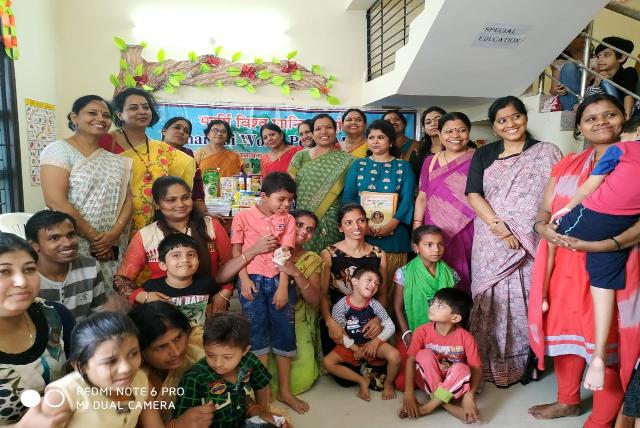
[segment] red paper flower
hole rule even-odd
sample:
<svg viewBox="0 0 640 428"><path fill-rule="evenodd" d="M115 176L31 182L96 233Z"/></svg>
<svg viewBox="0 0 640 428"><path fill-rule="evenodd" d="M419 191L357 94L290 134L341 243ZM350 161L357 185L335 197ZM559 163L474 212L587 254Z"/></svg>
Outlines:
<svg viewBox="0 0 640 428"><path fill-rule="evenodd" d="M217 66L220 64L220 60L218 57L211 55L207 55L206 59L205 57L205 62L210 65L213 66Z"/></svg>
<svg viewBox="0 0 640 428"><path fill-rule="evenodd" d="M298 66L296 62L294 61L287 61L286 65L282 68L282 72L287 73L291 73L297 70L298 68Z"/></svg>
<svg viewBox="0 0 640 428"><path fill-rule="evenodd" d="M255 79L256 77L256 68L245 64L242 67L240 75L242 77L246 77L251 79Z"/></svg>
<svg viewBox="0 0 640 428"><path fill-rule="evenodd" d="M153 178L151 177L146 176L148 175L143 175L143 183L145 184L149 184L153 182ZM146 190L151 190L149 189L145 189L145 194L146 192ZM149 194L151 193L150 191Z"/></svg>
<svg viewBox="0 0 640 428"><path fill-rule="evenodd" d="M148 205L144 205L142 209L145 214L150 212L151 210L150 206Z"/></svg>
<svg viewBox="0 0 640 428"><path fill-rule="evenodd" d="M327 94L330 92L330 88L326 87L323 87L319 88L320 92L326 95Z"/></svg>
<svg viewBox="0 0 640 428"><path fill-rule="evenodd" d="M151 196L152 194L151 188L145 188L143 191L143 193L147 196Z"/></svg>
<svg viewBox="0 0 640 428"><path fill-rule="evenodd" d="M161 164L166 165L168 164L168 160L165 158L164 158L160 160Z"/></svg>
<svg viewBox="0 0 640 428"><path fill-rule="evenodd" d="M148 76L145 74L144 74L140 76L134 76L133 78L136 83L136 86L141 87L144 85L146 85L148 82Z"/></svg>

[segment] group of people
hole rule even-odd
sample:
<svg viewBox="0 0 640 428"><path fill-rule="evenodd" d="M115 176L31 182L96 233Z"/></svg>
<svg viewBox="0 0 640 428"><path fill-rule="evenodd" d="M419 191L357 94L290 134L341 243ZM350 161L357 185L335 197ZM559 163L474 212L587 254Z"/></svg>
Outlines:
<svg viewBox="0 0 640 428"><path fill-rule="evenodd" d="M287 426L288 422L270 410L272 396L300 414L314 406L297 396L312 387L323 368L343 387L357 386L360 399L371 401L370 389L382 391L382 399L393 399L398 389L405 394L397 415L417 419L441 407L467 424L481 420L475 397L483 380L505 387L538 379L545 355L553 358L558 390L556 402L531 407L529 413L540 420L580 414L580 383L588 362L587 384L594 392L593 409L584 426L603 427L640 417L638 359L639 322L635 313L640 273L638 194L631 189L623 199L616 189L633 183L630 173L638 164L634 143L640 123L626 120L625 104L609 94L595 94L584 99L577 109L576 128L590 144L588 150L564 157L553 143L537 141L527 129L527 112L521 100L512 96L498 98L487 113L498 140L478 148L470 139L471 123L467 115L430 106L420 117L424 136L418 142L405 135L407 121L399 110L389 111L369 124L361 109L348 109L341 118L347 139L338 143L336 120L324 113L299 126L301 146L286 146L283 131L271 122L259 130L269 152L262 157L261 203L234 216L229 234L218 218L207 213L201 171L212 166L231 176L244 168L238 154L224 147L232 132L228 122L212 120L204 132L210 143L194 153L184 147L192 131L186 118L170 118L162 128L163 142L148 139L146 129L160 120L151 94L127 88L110 103L93 94L76 100L68 117L73 136L48 145L41 155L42 188L48 209L34 214L26 225L26 241L12 234L0 233L0 425L61 426L239 427L256 423ZM612 226L589 226L600 235L571 234L586 208L606 217ZM599 253L618 253L617 272L589 261ZM369 210L364 194L393 201L391 211ZM20 394L32 388L47 398L27 410ZM243 315L227 312L235 289ZM417 401L415 389L426 391L427 401ZM559 226L551 217L564 207ZM114 107L117 129L109 133ZM616 286L609 286L608 274L617 278Z"/></svg>

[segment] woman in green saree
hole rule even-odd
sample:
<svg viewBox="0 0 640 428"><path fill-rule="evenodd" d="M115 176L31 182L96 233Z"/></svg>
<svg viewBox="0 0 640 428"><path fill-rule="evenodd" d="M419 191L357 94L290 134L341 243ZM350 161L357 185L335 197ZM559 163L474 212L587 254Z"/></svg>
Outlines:
<svg viewBox="0 0 640 428"><path fill-rule="evenodd" d="M305 245L306 249L318 253L328 246L340 241L337 220L337 213L340 207L345 176L354 158L336 147L336 121L327 114L317 114L312 121L313 138L316 144L313 148L296 153L291 162L288 171L297 181L297 208L311 211L320 219L314 237Z"/></svg>
<svg viewBox="0 0 640 428"><path fill-rule="evenodd" d="M321 277L323 269L323 262L320 256L314 252L305 250L302 246L312 239L318 223L318 219L311 211L299 210L293 213L296 226L296 245L291 258L284 268L297 287L298 296L295 308L295 328L297 352L291 363L290 388L292 394L297 395L306 391L311 387L320 374L317 358L319 347L318 316L318 309L321 297ZM272 388L277 395L277 376L273 375ZM272 374L276 374L275 361L270 361L270 370Z"/></svg>

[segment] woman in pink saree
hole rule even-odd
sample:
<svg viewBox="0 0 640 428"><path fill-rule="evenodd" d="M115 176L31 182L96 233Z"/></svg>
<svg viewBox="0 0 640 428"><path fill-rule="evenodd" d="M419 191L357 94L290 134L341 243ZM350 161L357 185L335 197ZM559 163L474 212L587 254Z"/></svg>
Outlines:
<svg viewBox="0 0 640 428"><path fill-rule="evenodd" d="M425 158L420 175L419 192L415 202L413 228L426 224L432 224L441 228L445 234L446 248L443 259L461 277L458 287L470 294L470 268L473 237L474 232L473 221L476 215L465 196L465 186L474 150L468 146L471 126L469 118L463 113L451 112L441 117L438 123L439 139L444 146L444 150Z"/></svg>
<svg viewBox="0 0 640 428"><path fill-rule="evenodd" d="M545 186L550 176L552 167L563 155L555 145L534 140L526 134L527 118L525 106L517 97L509 96L496 100L489 109L489 119L501 140L481 147L474 154L468 176L466 191L471 206L476 213L472 254L471 287L474 304L470 320L470 331L475 337L483 363L485 379L501 387L507 387L519 381L524 374L529 352L527 312L527 303L534 257L540 238L531 230Z"/></svg>

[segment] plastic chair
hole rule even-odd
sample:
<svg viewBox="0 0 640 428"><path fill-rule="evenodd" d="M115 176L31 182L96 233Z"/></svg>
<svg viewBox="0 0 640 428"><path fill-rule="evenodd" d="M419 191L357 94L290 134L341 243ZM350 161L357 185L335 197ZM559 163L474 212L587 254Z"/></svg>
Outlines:
<svg viewBox="0 0 640 428"><path fill-rule="evenodd" d="M0 231L5 232L12 233L25 239L25 225L28 220L33 214L31 213L18 212L16 213L8 213L0 215Z"/></svg>

